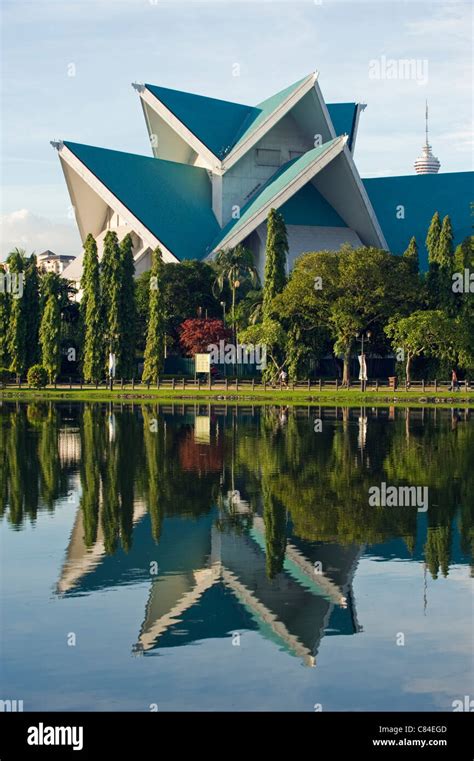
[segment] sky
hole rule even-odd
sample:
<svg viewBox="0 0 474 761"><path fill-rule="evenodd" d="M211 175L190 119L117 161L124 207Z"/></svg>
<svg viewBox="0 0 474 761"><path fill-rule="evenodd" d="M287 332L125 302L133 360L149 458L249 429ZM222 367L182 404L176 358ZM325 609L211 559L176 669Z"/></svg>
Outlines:
<svg viewBox="0 0 474 761"><path fill-rule="evenodd" d="M1 111L2 118L0 195L0 260L16 245L38 253L48 248L58 253L78 255L81 245L59 160L49 141L60 139L151 155L142 110L131 82L145 82L254 105L312 71L317 71L325 102L362 102L368 104L360 119L355 158L361 177L413 174L414 161L424 141L425 99L429 101L430 141L445 173L472 169L472 4L451 0L235 0L46 0L2 0ZM402 61L414 61L407 68Z"/></svg>

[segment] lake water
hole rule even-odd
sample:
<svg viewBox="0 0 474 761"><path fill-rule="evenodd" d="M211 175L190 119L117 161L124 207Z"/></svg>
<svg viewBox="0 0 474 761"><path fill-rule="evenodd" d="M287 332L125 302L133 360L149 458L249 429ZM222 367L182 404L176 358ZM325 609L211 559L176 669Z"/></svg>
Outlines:
<svg viewBox="0 0 474 761"><path fill-rule="evenodd" d="M152 710L451 711L454 702L472 693L472 554L474 515L474 414L461 410L234 407L46 403L12 404L0 405L1 700L23 700L24 710ZM395 504L373 504L373 487L387 490L395 485ZM399 486L427 487L427 505Z"/></svg>

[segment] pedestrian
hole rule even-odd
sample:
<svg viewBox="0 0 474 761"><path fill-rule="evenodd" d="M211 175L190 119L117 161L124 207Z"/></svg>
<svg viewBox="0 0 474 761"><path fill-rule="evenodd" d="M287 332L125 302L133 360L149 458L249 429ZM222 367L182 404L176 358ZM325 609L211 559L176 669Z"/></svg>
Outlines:
<svg viewBox="0 0 474 761"><path fill-rule="evenodd" d="M458 379L457 374L455 369L452 370L451 381L451 385L449 390L454 391L459 391L460 389L460 385Z"/></svg>

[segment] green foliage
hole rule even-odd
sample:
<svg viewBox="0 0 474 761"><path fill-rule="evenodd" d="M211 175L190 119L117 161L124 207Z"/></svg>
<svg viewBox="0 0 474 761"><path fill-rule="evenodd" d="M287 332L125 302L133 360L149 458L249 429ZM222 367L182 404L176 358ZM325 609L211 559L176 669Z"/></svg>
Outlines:
<svg viewBox="0 0 474 761"><path fill-rule="evenodd" d="M460 343L460 338L458 329L454 321L447 317L445 313L440 310L427 310L425 311L417 311L404 318L392 318L388 323L385 329L386 334L391 338L393 347L395 351L402 349L404 353L406 364L406 379L410 383L411 375L411 365L413 358L422 354L426 356L434 356L454 362Z"/></svg>
<svg viewBox="0 0 474 761"><path fill-rule="evenodd" d="M436 260L441 268L447 270L451 275L453 264L453 233L451 221L449 216L445 216L442 223L436 255Z"/></svg>
<svg viewBox="0 0 474 761"><path fill-rule="evenodd" d="M40 288L36 257L33 253L28 260L25 269L24 300L26 336L25 344L26 360L26 367L30 367L39 361L39 336L40 314L40 296L39 292Z"/></svg>
<svg viewBox="0 0 474 761"><path fill-rule="evenodd" d="M436 211L433 216L428 231L426 241L426 246L428 253L429 264L438 263L439 265L438 256L438 248L441 231L441 223L439 213Z"/></svg>
<svg viewBox="0 0 474 761"><path fill-rule="evenodd" d="M261 323L250 326L240 333L239 339L241 343L257 346L266 347L266 359L267 365L263 373L263 377L267 380L275 380L279 372L288 362L285 358L287 339L287 335L281 324L275 320L267 319Z"/></svg>
<svg viewBox="0 0 474 761"><path fill-rule="evenodd" d="M10 370L20 376L25 372L27 364L27 338L26 307L24 293L20 298L18 293L9 297L10 301L9 320L6 347L6 353L10 360ZM12 274L19 275L24 272L26 264L26 259L25 252L17 248L12 251L7 258L7 262L9 269Z"/></svg>
<svg viewBox="0 0 474 761"><path fill-rule="evenodd" d="M0 293L0 366L7 366L9 363L8 340L8 329L10 317L11 301L11 296L5 291ZM4 265L0 264L0 277L4 277L6 273Z"/></svg>
<svg viewBox="0 0 474 761"><path fill-rule="evenodd" d="M81 287L83 294L81 302L81 312L83 323L83 332L84 338L82 356L82 372L85 382L99 382L103 374L104 357L102 316L103 312L101 303L99 263L96 243L92 235L87 235L84 247L84 266Z"/></svg>
<svg viewBox="0 0 474 761"><path fill-rule="evenodd" d="M454 255L454 272L462 272L467 268L474 269L474 236L468 236L457 246Z"/></svg>
<svg viewBox="0 0 474 761"><path fill-rule="evenodd" d="M122 241L120 245L122 281L121 286L121 315L120 319L122 327L121 341L118 362L118 373L125 378L131 378L135 373L136 316L134 274L135 270L132 239L129 233Z"/></svg>
<svg viewBox="0 0 474 761"><path fill-rule="evenodd" d="M265 259L265 271L263 291L263 313L264 319L272 317L272 305L274 297L283 291L286 281L286 265L288 253L288 242L286 228L283 215L274 209L271 209L268 215L267 224L267 233Z"/></svg>
<svg viewBox="0 0 474 761"><path fill-rule="evenodd" d="M60 321L60 310L58 296L51 292L47 298L41 321L39 333L39 338L41 349L41 362L48 374L51 384L55 381L59 373L60 367L61 328Z"/></svg>
<svg viewBox="0 0 474 761"><path fill-rule="evenodd" d="M121 295L123 271L118 239L115 232L110 230L105 234L100 277L103 327L103 333L105 344L104 360L108 367L108 352L119 354L123 333L122 308L122 299Z"/></svg>
<svg viewBox="0 0 474 761"><path fill-rule="evenodd" d="M325 251L306 254L298 258L283 293L274 299L274 308L284 321L290 336L288 347L290 351L289 364L292 376L296 377L303 371L307 372L308 358L321 356L333 347L335 354L343 356L343 382L349 382L349 362L351 354L356 346L357 331L371 329L371 350L383 353L388 349L383 328L388 319L395 314L409 313L415 303L420 286L418 276L413 269L407 271L405 259L394 256L385 251L369 247L354 249L344 245L339 252Z"/></svg>
<svg viewBox="0 0 474 761"><path fill-rule="evenodd" d="M48 374L46 368L39 364L37 364L30 367L27 374L27 382L30 387L38 389L44 388L47 384L48 380Z"/></svg>
<svg viewBox="0 0 474 761"><path fill-rule="evenodd" d="M248 283L254 288L259 282L259 277L254 264L253 253L240 244L232 249L221 250L217 254L213 264L216 272L214 287L214 294L222 294L227 283L232 295L231 310L232 324L235 325L236 292L244 283Z"/></svg>
<svg viewBox="0 0 474 761"><path fill-rule="evenodd" d="M419 274L419 258L418 247L416 239L413 235L409 242L409 244L403 255L412 273Z"/></svg>
<svg viewBox="0 0 474 761"><path fill-rule="evenodd" d="M249 326L262 321L263 317L263 292L262 288L257 290L250 290L246 295L239 303L236 309L236 324L239 330L242 330Z"/></svg>
<svg viewBox="0 0 474 761"><path fill-rule="evenodd" d="M165 326L163 288L162 280L163 268L161 250L157 246L152 255L152 265L150 281L149 316L147 331L147 337L144 358L144 365L142 377L143 382L156 382L163 369L164 357Z"/></svg>
<svg viewBox="0 0 474 761"><path fill-rule="evenodd" d="M223 310L218 300L214 295L212 290L215 273L212 267L208 263L192 260L186 260L179 263L164 263L162 278L165 319L165 330L168 344L174 349L178 349L179 341L179 327L185 320L199 316L213 318L222 316ZM138 347L144 349L148 320L150 287L149 289L150 271L139 276L136 281L137 325Z"/></svg>

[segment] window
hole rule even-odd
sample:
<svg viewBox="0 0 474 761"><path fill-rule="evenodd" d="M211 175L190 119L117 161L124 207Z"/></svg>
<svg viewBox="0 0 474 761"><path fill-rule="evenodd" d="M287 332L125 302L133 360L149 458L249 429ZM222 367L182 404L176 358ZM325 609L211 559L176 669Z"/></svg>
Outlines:
<svg viewBox="0 0 474 761"><path fill-rule="evenodd" d="M280 161L280 150L269 149L260 149L256 149L256 165L279 167L281 162Z"/></svg>

